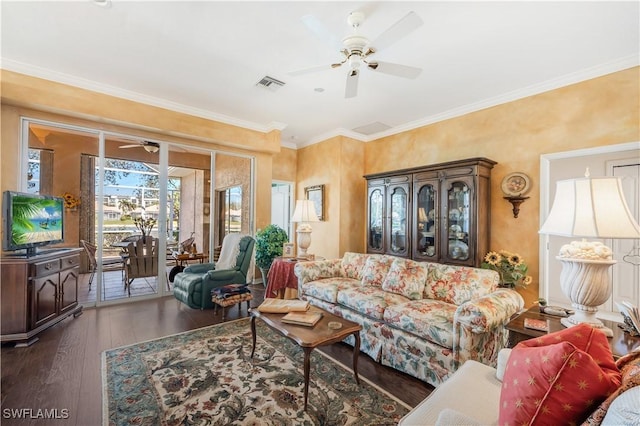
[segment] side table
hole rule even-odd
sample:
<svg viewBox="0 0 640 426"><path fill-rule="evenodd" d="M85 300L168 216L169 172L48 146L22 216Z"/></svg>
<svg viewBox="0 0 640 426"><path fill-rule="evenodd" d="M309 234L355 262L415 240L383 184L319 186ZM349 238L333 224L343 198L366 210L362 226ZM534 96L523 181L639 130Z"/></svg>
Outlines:
<svg viewBox="0 0 640 426"><path fill-rule="evenodd" d="M513 347L518 343L522 341L537 337L566 328L560 321L561 317L545 314L540 312L538 307L535 306L511 319L511 321L505 326L509 332L509 347ZM609 337L608 339L614 358L618 358L640 347L640 337L633 337L618 327L616 322L605 320L601 320L605 325L613 330L613 337ZM524 326L524 318L546 320L549 331L542 331L526 328Z"/></svg>
<svg viewBox="0 0 640 426"><path fill-rule="evenodd" d="M297 262L295 258L288 258L276 257L273 261L268 274L268 283L265 292L265 298L296 299L297 297L298 280L294 273L294 269Z"/></svg>

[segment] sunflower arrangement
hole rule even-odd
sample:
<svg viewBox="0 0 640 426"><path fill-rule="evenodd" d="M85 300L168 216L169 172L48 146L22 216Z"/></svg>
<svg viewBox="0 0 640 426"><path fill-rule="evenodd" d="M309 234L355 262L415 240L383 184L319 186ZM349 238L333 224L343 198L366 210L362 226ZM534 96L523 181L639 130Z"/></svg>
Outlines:
<svg viewBox="0 0 640 426"><path fill-rule="evenodd" d="M484 260L481 266L484 269L491 269L497 271L500 277L500 287L514 288L517 287L526 288L532 281L532 277L526 274L528 270L528 266L524 262L523 258L518 254L502 250L498 252L491 251L485 255Z"/></svg>
<svg viewBox="0 0 640 426"><path fill-rule="evenodd" d="M62 197L64 201L64 204L65 208L70 209L74 209L80 206L81 202L80 198L76 197L72 194L68 192L65 192Z"/></svg>

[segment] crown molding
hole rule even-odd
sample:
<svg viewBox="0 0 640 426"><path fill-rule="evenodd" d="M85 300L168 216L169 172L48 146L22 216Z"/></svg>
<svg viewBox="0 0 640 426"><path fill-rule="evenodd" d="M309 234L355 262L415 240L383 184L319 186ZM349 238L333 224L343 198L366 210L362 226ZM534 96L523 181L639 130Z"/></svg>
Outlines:
<svg viewBox="0 0 640 426"><path fill-rule="evenodd" d="M316 144L337 136L348 137L363 142L368 142L397 134L499 105L560 88L566 86L620 71L640 65L640 54L632 54L616 60L513 91L478 102L451 109L447 111L397 126L375 134L365 135L341 127L318 135L306 141L297 143L281 141L282 146L293 149L297 149ZM223 123L265 133L275 130L281 131L287 127L286 123L274 121L266 125L236 118L138 93L57 72L12 60L2 59L1 68L20 73L104 94Z"/></svg>
<svg viewBox="0 0 640 426"><path fill-rule="evenodd" d="M1 68L11 71L64 84L99 93L182 113L227 124L265 133L275 130L281 130L288 126L284 123L274 121L266 125L236 118L162 99L127 90L66 74L12 60L8 60L3 58L1 62Z"/></svg>
<svg viewBox="0 0 640 426"><path fill-rule="evenodd" d="M374 140L404 132L435 123L510 102L592 79L640 65L640 54L633 54L610 62L589 68L540 83L516 90L478 102L449 110L438 114L391 128L382 132L370 135L368 141Z"/></svg>

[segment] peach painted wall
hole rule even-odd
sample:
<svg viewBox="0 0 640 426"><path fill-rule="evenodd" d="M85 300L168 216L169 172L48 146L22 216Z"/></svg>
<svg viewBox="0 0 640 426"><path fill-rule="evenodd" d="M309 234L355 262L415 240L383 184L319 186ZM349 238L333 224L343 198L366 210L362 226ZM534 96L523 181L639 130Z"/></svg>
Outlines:
<svg viewBox="0 0 640 426"><path fill-rule="evenodd" d="M365 187L362 177L364 162L364 143L346 137L338 136L318 144L312 145L298 150L297 199L304 199L304 187L325 184L324 213L326 219L322 222L313 223L312 243L308 252L331 259L341 257L345 251L363 252L364 248L362 235L364 231L362 223L366 207L363 202Z"/></svg>
<svg viewBox="0 0 640 426"><path fill-rule="evenodd" d="M281 181L294 182L296 181L297 169L297 150L288 148L282 148L280 152L273 155L273 179Z"/></svg>
<svg viewBox="0 0 640 426"><path fill-rule="evenodd" d="M538 296L538 273L539 253L538 240L540 197L540 156L543 154L636 141L640 140L640 118L639 98L640 68L637 67L608 75L430 125L400 134L383 138L366 144L365 174L479 156L486 157L498 162L492 171L491 224L491 249L515 251L523 256L534 279L533 284L521 291L529 306ZM532 183L531 198L522 205L518 219L513 218L512 207L503 197L500 184L504 176L515 171L527 173Z"/></svg>

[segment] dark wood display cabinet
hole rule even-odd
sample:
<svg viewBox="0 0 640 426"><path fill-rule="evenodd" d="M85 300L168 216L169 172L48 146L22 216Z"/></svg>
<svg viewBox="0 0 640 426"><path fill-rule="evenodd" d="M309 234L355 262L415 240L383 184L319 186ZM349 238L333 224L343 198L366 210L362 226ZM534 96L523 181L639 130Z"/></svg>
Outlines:
<svg viewBox="0 0 640 426"><path fill-rule="evenodd" d="M367 238L367 252L385 254L410 258L417 260L479 267L483 257L489 249L490 235L490 171L497 162L484 158L468 159L364 176L368 181Z"/></svg>
<svg viewBox="0 0 640 426"><path fill-rule="evenodd" d="M72 315L76 317L82 313L82 307L77 303L80 254L81 248L70 248L44 251L32 257L8 255L3 255L0 261L0 269L1 279L0 283L1 315L1 342L16 342L16 346L27 346L38 340L36 335L47 328Z"/></svg>

